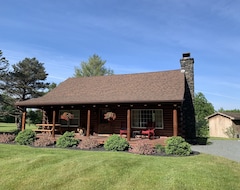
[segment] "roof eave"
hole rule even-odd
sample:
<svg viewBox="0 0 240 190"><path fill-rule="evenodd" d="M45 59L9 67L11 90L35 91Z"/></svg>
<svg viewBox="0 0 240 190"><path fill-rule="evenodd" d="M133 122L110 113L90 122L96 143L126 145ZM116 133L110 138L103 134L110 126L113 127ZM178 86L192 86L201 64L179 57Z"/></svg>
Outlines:
<svg viewBox="0 0 240 190"><path fill-rule="evenodd" d="M149 100L131 101L105 101L87 102L61 102L63 103L57 102L39 103L28 103L24 104L23 102L16 103L15 105L19 107L23 107L32 108L36 107L53 106L75 105L94 104L129 104L146 103L181 103L183 102L183 99L178 99L180 100L155 100L147 101Z"/></svg>

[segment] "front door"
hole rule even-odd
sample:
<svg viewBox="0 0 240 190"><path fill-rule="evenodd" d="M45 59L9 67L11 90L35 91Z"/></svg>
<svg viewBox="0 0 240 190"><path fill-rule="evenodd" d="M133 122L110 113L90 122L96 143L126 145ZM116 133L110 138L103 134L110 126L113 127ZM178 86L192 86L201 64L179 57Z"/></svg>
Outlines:
<svg viewBox="0 0 240 190"><path fill-rule="evenodd" d="M102 108L104 109L100 109L99 112L99 116L98 131L99 134L112 134L113 132L113 130L112 121L109 120L104 117L104 115L112 111L108 108Z"/></svg>

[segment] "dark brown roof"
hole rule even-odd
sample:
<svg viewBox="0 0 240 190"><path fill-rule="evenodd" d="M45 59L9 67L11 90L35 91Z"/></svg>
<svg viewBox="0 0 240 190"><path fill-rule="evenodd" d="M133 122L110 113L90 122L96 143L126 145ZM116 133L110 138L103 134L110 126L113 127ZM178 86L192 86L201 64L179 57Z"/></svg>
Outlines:
<svg viewBox="0 0 240 190"><path fill-rule="evenodd" d="M226 117L232 120L240 120L240 113L232 112L217 112L211 115L206 117L206 119L211 119L209 118L213 117L217 115L222 115L220 116Z"/></svg>
<svg viewBox="0 0 240 190"><path fill-rule="evenodd" d="M173 71L151 72L147 73L101 76L74 78L70 78L60 84L53 90L42 97L16 103L16 105L29 107L49 105L64 105L87 104L110 103L122 103L153 102L178 102L182 101L184 97L185 81L184 73L179 70L171 70Z"/></svg>

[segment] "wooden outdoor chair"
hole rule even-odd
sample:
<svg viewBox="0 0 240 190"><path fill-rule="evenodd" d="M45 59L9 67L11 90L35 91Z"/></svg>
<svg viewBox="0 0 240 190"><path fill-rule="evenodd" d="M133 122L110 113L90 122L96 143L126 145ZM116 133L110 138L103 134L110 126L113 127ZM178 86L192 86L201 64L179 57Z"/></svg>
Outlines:
<svg viewBox="0 0 240 190"><path fill-rule="evenodd" d="M141 131L141 134L144 135L148 135L149 140L151 136L155 136L155 123L153 122L149 122L147 128L147 129Z"/></svg>

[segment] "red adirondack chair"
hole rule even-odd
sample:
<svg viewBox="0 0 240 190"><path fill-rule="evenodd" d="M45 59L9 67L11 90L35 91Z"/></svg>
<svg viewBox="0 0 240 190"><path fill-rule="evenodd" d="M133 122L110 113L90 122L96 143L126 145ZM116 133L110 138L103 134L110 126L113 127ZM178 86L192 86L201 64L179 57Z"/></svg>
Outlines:
<svg viewBox="0 0 240 190"><path fill-rule="evenodd" d="M120 135L121 136L124 134L128 135L127 134L127 128L125 122L121 122Z"/></svg>
<svg viewBox="0 0 240 190"><path fill-rule="evenodd" d="M147 129L141 131L141 134L144 135L148 135L149 140L151 136L155 136L155 123L153 122L149 122L148 125Z"/></svg>

